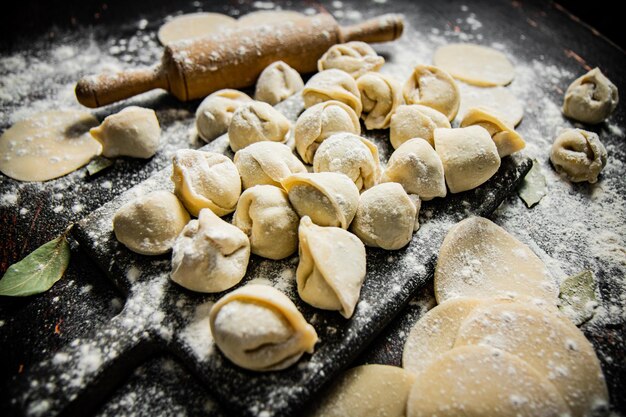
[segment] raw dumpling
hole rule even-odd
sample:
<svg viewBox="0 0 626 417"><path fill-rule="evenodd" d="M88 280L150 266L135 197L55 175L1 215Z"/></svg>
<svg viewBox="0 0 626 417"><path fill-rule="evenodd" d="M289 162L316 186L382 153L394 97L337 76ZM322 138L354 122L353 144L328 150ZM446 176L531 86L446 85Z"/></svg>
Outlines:
<svg viewBox="0 0 626 417"><path fill-rule="evenodd" d="M441 113L433 108L421 105L400 105L391 117L390 128L390 141L395 150L405 142L411 139L418 138L425 139L434 149L434 139L433 135L436 128L451 128L449 120Z"/></svg>
<svg viewBox="0 0 626 417"><path fill-rule="evenodd" d="M102 144L102 155L109 158L121 156L127 156L139 158L150 158L155 154L159 146L161 131L159 123L154 110L132 106L124 109L118 113L106 117L101 125L90 130L91 135Z"/></svg>
<svg viewBox="0 0 626 417"><path fill-rule="evenodd" d="M321 173L313 173L295 174L282 181L283 188L288 192L290 202L300 217L309 216L313 222L321 226L334 226L347 229L357 210L359 198L359 192L354 182L344 174L331 172L323 172Z"/></svg>
<svg viewBox="0 0 626 417"><path fill-rule="evenodd" d="M322 72L329 69L338 69L346 72L356 79L367 72L379 70L385 62L384 58L377 55L373 48L365 42L355 41L339 44L331 46L328 50L318 61L318 71Z"/></svg>
<svg viewBox="0 0 626 417"><path fill-rule="evenodd" d="M270 141L285 143L288 138L288 133L291 127L291 123L284 115L267 103L256 101L245 103L238 108L233 115L231 122L228 128L228 134L231 148L234 153L255 142Z"/></svg>
<svg viewBox="0 0 626 417"><path fill-rule="evenodd" d="M446 181L451 193L457 193L475 188L487 181L498 171L501 161L495 144L487 130L480 126L472 126L464 128L449 129L439 128L434 131L435 148L443 164Z"/></svg>
<svg viewBox="0 0 626 417"><path fill-rule="evenodd" d="M157 255L166 253L171 249L174 242L189 220L190 216L176 196L167 191L157 191L137 198L125 204L117 210L113 219L113 230L118 241L134 252L146 255Z"/></svg>
<svg viewBox="0 0 626 417"><path fill-rule="evenodd" d="M596 124L605 120L616 108L619 100L617 87L601 72L599 68L595 68L577 79L569 86L565 94L563 108L563 112L566 116L578 121L591 124Z"/></svg>
<svg viewBox="0 0 626 417"><path fill-rule="evenodd" d="M364 280L366 271L366 256L364 244L353 234L343 229L335 227L321 227L314 224L309 217L305 216L300 220L299 235L299 263L297 268L296 277L298 293L302 300L315 307L327 310L337 310L346 318L350 318L358 301L362 284Z"/></svg>
<svg viewBox="0 0 626 417"><path fill-rule="evenodd" d="M355 80L346 72L336 69L330 69L318 73L309 79L302 92L305 108L311 107L319 103L334 100L342 102L346 104L353 109L357 116L360 117L362 108L360 93Z"/></svg>
<svg viewBox="0 0 626 417"><path fill-rule="evenodd" d="M419 196L423 200L427 201L437 197L445 197L447 192L445 183L444 168L441 159L435 150L425 141L421 139L410 139L404 143L394 151L388 161L387 166L382 178L381 182L396 182L400 184L408 194L414 194Z"/></svg>
<svg viewBox="0 0 626 417"><path fill-rule="evenodd" d="M312 164L316 152L321 143L327 138L335 133L344 132L352 133L358 135L361 133L361 129L358 117L352 108L341 102L332 100L320 103L313 106L304 111L298 118L295 127L294 134L296 149L304 162L308 164Z"/></svg>
<svg viewBox="0 0 626 417"><path fill-rule="evenodd" d="M419 104L434 108L446 116L450 122L454 119L458 111L460 103L460 94L457 86L454 80L448 73L437 67L424 65L417 65L412 74L403 87L403 92L404 98L407 104Z"/></svg>
<svg viewBox="0 0 626 417"><path fill-rule="evenodd" d="M172 178L175 188L175 193L192 215L197 216L202 208L209 208L219 216L223 216L234 211L241 192L241 181L236 166L228 157L218 153L186 149L177 151L173 159L173 171Z"/></svg>
<svg viewBox="0 0 626 417"><path fill-rule="evenodd" d="M261 73L257 81L255 90L254 99L274 105L284 100L303 88L304 84L300 74L294 69L282 61L277 61L266 67Z"/></svg>
<svg viewBox="0 0 626 417"><path fill-rule="evenodd" d="M605 166L607 161L607 152L604 146L600 141L598 135L594 133L580 129L566 129L560 134L556 138L551 148L550 159L557 172L565 175L567 179L573 182L578 182L587 181L591 183L595 183L599 174Z"/></svg>
<svg viewBox="0 0 626 417"><path fill-rule="evenodd" d="M287 145L281 143L266 141L251 144L237 152L234 157L234 162L240 174L243 187L245 189L258 185L266 184L281 187L281 181L290 175L296 173L306 173L307 170L303 163L295 156Z"/></svg>
<svg viewBox="0 0 626 417"><path fill-rule="evenodd" d="M240 367L255 371L271 371L284 369L295 363L304 352L313 353L314 347L318 339L315 329L305 319L290 299L281 292L270 286L248 284L220 298L211 309L209 316L211 333L219 349L227 358Z"/></svg>
<svg viewBox="0 0 626 417"><path fill-rule="evenodd" d="M252 100L248 95L237 90L229 89L222 89L211 94L204 99L199 106L196 112L196 127L198 134L205 142L209 142L221 135L227 132L229 126L234 112L243 104Z"/></svg>
<svg viewBox="0 0 626 417"><path fill-rule="evenodd" d="M492 48L473 44L450 44L439 47L435 53L433 60L434 64L451 74L455 78L477 86L486 87L507 85L512 81L515 75L515 71L513 66L509 60L503 53Z"/></svg>
<svg viewBox="0 0 626 417"><path fill-rule="evenodd" d="M297 247L297 234L299 218L291 206L286 192L280 188L270 185L258 185L244 191L239 200L233 219L233 224L243 231L249 238L252 253L270 259L282 259L294 253Z"/></svg>
<svg viewBox="0 0 626 417"><path fill-rule="evenodd" d="M326 139L319 147L315 155L313 165L315 173L324 172L336 172L345 174L354 182L360 192L377 184L380 178L381 172L377 146L365 138L349 133L338 133Z"/></svg>
<svg viewBox="0 0 626 417"><path fill-rule="evenodd" d="M367 129L384 129L389 127L391 118L397 108L403 101L400 84L395 80L387 76L374 72L370 72L360 76L357 80L357 84L361 97L361 101L363 109L361 116Z"/></svg>
<svg viewBox="0 0 626 417"><path fill-rule="evenodd" d="M500 158L507 156L524 148L526 143L523 139L515 130L500 119L492 112L485 109L477 108L473 108L468 110L460 124L461 128L475 125L480 126L488 131L496 145Z"/></svg>
<svg viewBox="0 0 626 417"><path fill-rule="evenodd" d="M173 281L190 290L207 293L221 292L238 284L245 275L250 255L250 243L248 237L239 229L220 218L209 209L202 209L199 214L198 219L190 221L176 240L173 246L172 259L172 271L170 276Z"/></svg>
<svg viewBox="0 0 626 417"><path fill-rule="evenodd" d="M360 197L358 209L350 228L367 246L378 247L388 250L395 250L404 247L411 241L414 231L419 228L417 216L421 205L419 198L411 199L399 183L386 183L377 185L362 193Z"/></svg>

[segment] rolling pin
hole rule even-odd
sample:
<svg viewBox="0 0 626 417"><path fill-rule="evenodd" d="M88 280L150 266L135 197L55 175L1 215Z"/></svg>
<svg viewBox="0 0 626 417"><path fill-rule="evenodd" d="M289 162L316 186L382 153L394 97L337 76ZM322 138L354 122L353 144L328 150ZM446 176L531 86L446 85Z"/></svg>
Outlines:
<svg viewBox="0 0 626 417"><path fill-rule="evenodd" d="M157 88L165 89L182 101L204 98L209 94L223 88L241 88L253 85L263 69L275 61L282 60L302 74L317 71L317 61L332 45L357 40L367 42L383 42L397 39L403 31L403 20L400 15L388 14L352 26L340 27L330 14L319 14L314 16L290 20L275 24L245 28L227 33L199 39L180 41L166 46L160 65L117 73L85 77L77 83L75 91L78 101L87 107L94 108L115 102Z"/></svg>

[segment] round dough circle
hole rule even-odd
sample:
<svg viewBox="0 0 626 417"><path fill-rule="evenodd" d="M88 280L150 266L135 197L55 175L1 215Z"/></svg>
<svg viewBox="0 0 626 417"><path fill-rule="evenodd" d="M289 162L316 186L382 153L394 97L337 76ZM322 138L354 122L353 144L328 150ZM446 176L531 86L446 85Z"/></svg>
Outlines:
<svg viewBox="0 0 626 417"><path fill-rule="evenodd" d="M252 12L240 17L237 22L240 27L248 27L282 22L288 20L300 19L306 17L304 14L295 11L285 10L263 10L261 11Z"/></svg>
<svg viewBox="0 0 626 417"><path fill-rule="evenodd" d="M97 119L88 112L73 110L54 110L38 113L27 119L19 121L3 133L0 139L0 171L11 178L22 181L45 181L65 175L76 170L86 164L95 156L99 155L102 150L101 144L89 134L89 130L99 124Z"/></svg>
<svg viewBox="0 0 626 417"><path fill-rule="evenodd" d="M218 13L193 13L177 16L161 26L158 32L158 38L161 44L165 45L182 40L192 39L217 34L227 29L236 28L237 24L237 20L229 16Z"/></svg>
<svg viewBox="0 0 626 417"><path fill-rule="evenodd" d="M483 108L498 115L504 122L514 127L518 125L524 116L524 108L522 102L515 97L507 88L499 86L491 88L479 87L473 86L459 81L458 85L461 97L460 107L457 116L457 120L462 120L465 116L468 110L476 107Z"/></svg>
<svg viewBox="0 0 626 417"><path fill-rule="evenodd" d="M513 66L507 57L502 53L492 48L482 46L473 44L450 44L438 48L433 59L434 65L443 69L455 78L473 85L482 86L490 86L507 85L512 81L515 75L515 71Z"/></svg>

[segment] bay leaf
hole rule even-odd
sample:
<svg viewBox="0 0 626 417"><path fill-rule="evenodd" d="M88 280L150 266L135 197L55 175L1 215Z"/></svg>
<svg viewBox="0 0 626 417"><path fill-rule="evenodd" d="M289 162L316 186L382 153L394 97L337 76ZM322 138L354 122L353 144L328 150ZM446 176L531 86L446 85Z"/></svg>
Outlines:
<svg viewBox="0 0 626 417"><path fill-rule="evenodd" d="M564 279L561 284L559 297L560 299L559 308L572 322L578 326L586 322L592 318L598 305L596 294L596 281L593 272L589 270L584 271Z"/></svg>
<svg viewBox="0 0 626 417"><path fill-rule="evenodd" d="M525 177L522 183L518 189L518 194L529 208L531 208L539 202L547 193L546 179L541 170L540 164L537 159L533 159L533 165Z"/></svg>
<svg viewBox="0 0 626 417"><path fill-rule="evenodd" d="M105 157L98 156L92 160L86 167L89 175L92 176L104 170L113 165L114 161Z"/></svg>

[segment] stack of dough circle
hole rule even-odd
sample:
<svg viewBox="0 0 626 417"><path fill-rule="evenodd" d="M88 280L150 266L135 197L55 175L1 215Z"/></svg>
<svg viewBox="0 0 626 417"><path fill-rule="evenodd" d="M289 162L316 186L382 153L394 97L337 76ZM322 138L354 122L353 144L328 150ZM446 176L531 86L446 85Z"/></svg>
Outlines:
<svg viewBox="0 0 626 417"><path fill-rule="evenodd" d="M454 80L448 73L441 69L433 66L421 65L417 65L413 72L403 87L403 95L407 104L419 104L431 107L445 115L450 122L454 119L458 111L460 103L460 96L458 88Z"/></svg>
<svg viewBox="0 0 626 417"><path fill-rule="evenodd" d="M383 57L378 56L372 47L365 42L355 41L334 45L318 60L318 71L324 71L330 69L336 69L344 71L356 79L367 72L379 70L385 62Z"/></svg>
<svg viewBox="0 0 626 417"><path fill-rule="evenodd" d="M357 80L357 86L361 95L362 111L361 117L364 121L365 125L367 129L385 129L389 127L392 116L399 105L403 103L403 99L400 84L395 80L387 76L374 72L370 72L360 76Z"/></svg>
<svg viewBox="0 0 626 417"><path fill-rule="evenodd" d="M265 102L271 105L274 105L284 100L303 88L304 84L300 74L294 69L282 61L277 61L266 67L261 73L256 84L254 98L256 100Z"/></svg>
<svg viewBox="0 0 626 417"><path fill-rule="evenodd" d="M248 95L237 90L229 89L222 89L211 94L203 100L196 111L196 127L198 134L204 141L208 142L227 132L234 113L241 105L252 100Z"/></svg>
<svg viewBox="0 0 626 417"><path fill-rule="evenodd" d="M235 112L232 117L228 130L229 141L232 151L236 152L253 143L264 141L271 141L285 143L288 138L288 133L292 125L285 116L267 103L256 101L251 102L242 104Z"/></svg>
<svg viewBox="0 0 626 417"><path fill-rule="evenodd" d="M515 71L513 66L506 56L500 52L492 48L471 44L450 44L438 48L434 56L433 61L435 65L450 73L453 77L470 84L486 87L507 85L512 81L515 75Z"/></svg>
<svg viewBox="0 0 626 417"><path fill-rule="evenodd" d="M336 69L329 69L318 73L309 79L302 92L304 102L306 109L319 103L334 100L342 102L352 108L358 117L360 117L362 110L361 96L356 81L346 72Z"/></svg>
<svg viewBox="0 0 626 417"><path fill-rule="evenodd" d="M392 146L396 149L408 140L417 138L424 139L434 148L434 130L437 128L452 128L449 120L440 112L430 107L421 105L400 105L391 118L390 125L390 139Z"/></svg>
<svg viewBox="0 0 626 417"><path fill-rule="evenodd" d="M557 136L551 148L550 159L557 172L565 175L567 179L573 182L578 182L587 181L591 183L597 182L598 176L607 163L607 151L596 133L579 129L566 129Z"/></svg>
<svg viewBox="0 0 626 417"><path fill-rule="evenodd" d="M617 87L597 68L595 68L577 79L569 86L565 94L563 108L563 113L568 117L585 123L596 124L605 120L616 108L619 100Z"/></svg>
<svg viewBox="0 0 626 417"><path fill-rule="evenodd" d="M473 108L468 110L461 122L460 126L464 127L476 125L482 127L488 131L497 147L500 158L507 156L520 150L525 147L525 142L521 136L510 126L500 119L496 114L485 109L477 108Z"/></svg>
<svg viewBox="0 0 626 417"><path fill-rule="evenodd" d="M160 27L157 35L160 42L164 45L183 40L188 40L220 33L226 30L235 29L237 25L237 21L233 18L224 14L214 13L192 13L175 17Z"/></svg>

